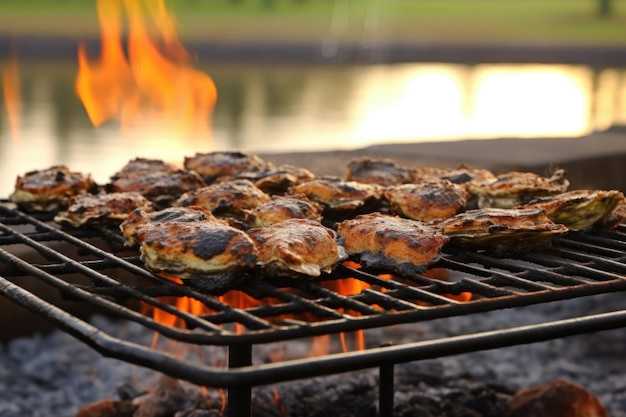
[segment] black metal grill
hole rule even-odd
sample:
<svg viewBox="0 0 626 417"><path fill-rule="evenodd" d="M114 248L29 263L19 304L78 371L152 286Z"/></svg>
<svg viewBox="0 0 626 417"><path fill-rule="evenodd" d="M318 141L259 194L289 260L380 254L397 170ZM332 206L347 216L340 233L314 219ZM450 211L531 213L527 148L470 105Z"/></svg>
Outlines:
<svg viewBox="0 0 626 417"><path fill-rule="evenodd" d="M435 266L452 273L450 282L426 276L385 278L373 272L340 265L333 273L314 280L259 279L246 275L240 289L245 296L258 301L255 306L238 308L203 290L201 284L180 285L146 271L142 266L137 252L123 246L124 240L116 229L64 230L47 218L23 213L7 202L0 202L0 292L16 303L50 320L58 326L106 355L144 366L202 385L229 389L229 416L249 415L250 387L270 383L376 367L381 368L381 416L393 409L393 374L388 368L402 362L539 341L571 335L626 326L626 310L535 325L330 355L252 366L252 345L401 324L626 290L626 228L573 233L554 239L551 246L540 251L503 258L491 254L449 247ZM229 350L229 368L218 368L176 357L155 349L113 337L67 311L59 300L81 301L105 314L136 322L171 339L193 344L227 346ZM180 309L162 297L189 297L202 303L208 312L196 315ZM140 311L143 306L160 309L176 317L185 326L175 327L159 323ZM362 286L352 294L342 295L333 284L349 281ZM459 302L457 295L471 293L471 300ZM30 289L27 283L37 282L37 290ZM50 292L62 295L51 299Z"/></svg>

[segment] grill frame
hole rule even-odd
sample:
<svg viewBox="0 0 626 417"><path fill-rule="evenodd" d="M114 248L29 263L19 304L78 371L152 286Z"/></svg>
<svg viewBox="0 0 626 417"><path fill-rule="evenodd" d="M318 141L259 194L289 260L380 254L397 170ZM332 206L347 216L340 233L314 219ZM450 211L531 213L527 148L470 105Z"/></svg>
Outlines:
<svg viewBox="0 0 626 417"><path fill-rule="evenodd" d="M112 229L65 230L50 221L50 216L34 216L19 211L10 202L0 201L0 293L21 306L52 321L56 325L105 355L150 368L200 385L229 389L229 415L249 415L250 390L253 386L377 367L381 368L381 391L381 406L393 388L393 372L388 373L388 367L398 363L529 343L626 326L626 310L526 326L351 352L252 366L252 347L258 344L340 333L529 305L626 290L626 225L610 231L578 232L554 239L551 248L514 257L496 258L488 253L447 248L436 266L475 276L448 283L422 276L412 279L386 280L372 273L343 266L326 278L330 280L352 277L388 290L365 289L358 294L344 296L322 287L318 281L296 283L299 291L313 293L317 298L304 298L262 280L253 280L247 291L257 294L277 294L285 304L235 309L188 285L178 285L144 270L136 254L123 247L123 238ZM174 340L203 345L227 346L229 350L229 368L220 368L190 362L160 351L114 337L18 285L4 275L11 277L31 276L72 299L87 301L123 319L134 321ZM142 313L113 301L120 299L146 300L164 310L178 315L189 325L204 331L182 329L161 325ZM162 295L191 296L218 310L208 321L185 312L155 298ZM321 315L328 314L329 320L306 322L291 319L277 326L262 318L276 307L283 313L312 310ZM155 285L151 287L128 286L103 272L113 267L120 268ZM4 248L14 245L25 247L46 258L48 262L32 263ZM53 248L60 242L87 254L86 259L77 260ZM70 272L88 275L95 285L76 285L63 279ZM479 294L482 298L464 303L442 295L464 291ZM222 323L237 323L248 326L247 332L239 334ZM103 237L111 250L102 249L87 241ZM353 310L359 315L340 313L337 309ZM421 300L430 305L419 305L415 300ZM371 306L379 304L383 312Z"/></svg>

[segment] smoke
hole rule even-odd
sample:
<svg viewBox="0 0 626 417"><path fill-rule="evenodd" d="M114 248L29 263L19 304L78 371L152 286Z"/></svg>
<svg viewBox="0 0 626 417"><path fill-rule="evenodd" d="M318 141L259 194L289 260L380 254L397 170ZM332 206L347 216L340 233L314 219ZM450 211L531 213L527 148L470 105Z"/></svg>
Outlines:
<svg viewBox="0 0 626 417"><path fill-rule="evenodd" d="M342 44L355 45L358 49L358 58L364 59L373 58L379 53L382 42L386 37L388 17L387 12L390 0L334 0L334 4L328 34L322 44L321 52L323 57L329 59L341 58Z"/></svg>

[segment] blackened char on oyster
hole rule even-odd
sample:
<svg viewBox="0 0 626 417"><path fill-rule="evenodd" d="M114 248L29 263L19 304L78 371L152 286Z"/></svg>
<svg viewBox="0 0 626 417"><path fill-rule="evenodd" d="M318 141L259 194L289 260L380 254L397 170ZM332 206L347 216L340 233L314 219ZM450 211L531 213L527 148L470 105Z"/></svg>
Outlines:
<svg viewBox="0 0 626 417"><path fill-rule="evenodd" d="M17 177L10 199L24 210L38 212L53 211L66 208L71 197L84 193L95 192L97 186L90 175L72 171L66 165L56 165L47 169L30 171L23 175Z"/></svg>
<svg viewBox="0 0 626 417"><path fill-rule="evenodd" d="M334 231L325 227L316 221L307 219L289 219L260 228L252 229L248 232L255 242L258 249L257 265L264 274L272 276L284 276L295 277L304 276L317 277L323 272L330 272L339 261L346 258L345 251L336 244L336 235Z"/></svg>
<svg viewBox="0 0 626 417"><path fill-rule="evenodd" d="M345 220L338 224L337 233L339 244L343 246L349 255L356 256L359 262L371 268L391 271L410 276L423 272L440 257L441 250L447 240L439 227L431 226L419 221L378 213L358 215L356 218Z"/></svg>

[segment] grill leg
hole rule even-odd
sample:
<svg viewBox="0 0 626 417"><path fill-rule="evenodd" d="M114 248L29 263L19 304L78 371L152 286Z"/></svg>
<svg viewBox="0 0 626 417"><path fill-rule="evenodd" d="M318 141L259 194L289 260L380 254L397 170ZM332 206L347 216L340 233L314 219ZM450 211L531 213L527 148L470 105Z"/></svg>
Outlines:
<svg viewBox="0 0 626 417"><path fill-rule="evenodd" d="M251 386L245 386L243 387L232 388L228 389L228 417L251 417ZM235 368L252 365L252 345L233 345L229 347L229 368Z"/></svg>
<svg viewBox="0 0 626 417"><path fill-rule="evenodd" d="M394 365L392 364L380 366L379 371L379 417L392 417L394 410Z"/></svg>

